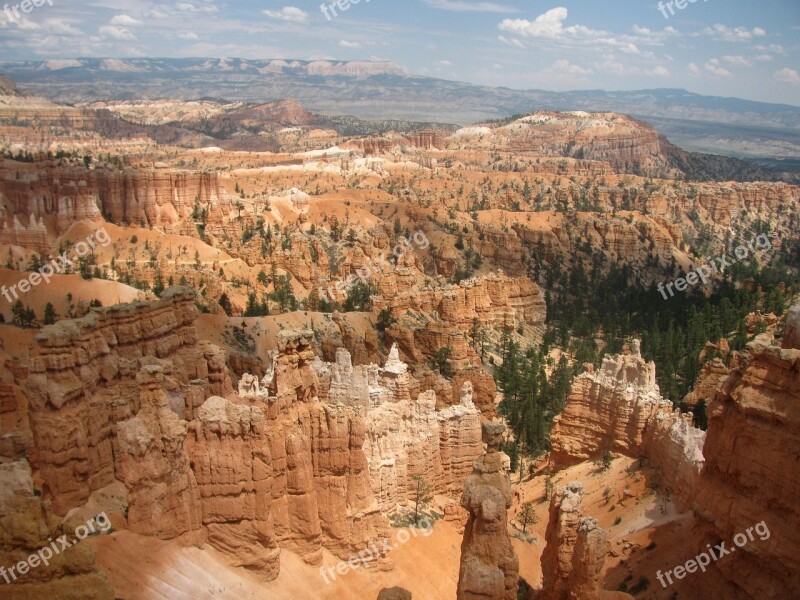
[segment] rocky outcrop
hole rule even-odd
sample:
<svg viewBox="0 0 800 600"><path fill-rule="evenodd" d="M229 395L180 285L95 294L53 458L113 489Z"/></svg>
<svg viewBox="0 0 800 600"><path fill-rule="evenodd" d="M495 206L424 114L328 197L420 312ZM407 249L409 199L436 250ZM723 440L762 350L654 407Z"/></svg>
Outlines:
<svg viewBox="0 0 800 600"><path fill-rule="evenodd" d="M378 291L380 297L376 299L375 310L388 309L397 318L408 312L427 313L436 312L441 320L452 325L465 334L471 333L476 318L481 325L494 327L528 325L542 328L546 315L546 306L543 293L535 283L527 278L511 278L500 272L463 281L457 285L451 285L438 289L418 288L418 279L407 279L399 277L381 279Z"/></svg>
<svg viewBox="0 0 800 600"><path fill-rule="evenodd" d="M182 228L182 222L190 217L196 202L202 207L208 208L210 216L216 211L224 214L235 213L232 197L224 190L215 173L166 170L162 169L92 170L75 167L60 167L48 162L34 171L22 170L18 179L14 172L0 170L0 200L2 223L0 242L16 244L38 249L37 243L45 222L53 222L56 235L64 234L75 222L88 219L98 222L103 218L118 224L136 224L142 226L158 226L166 232L197 236L197 232L190 228ZM210 224L214 226L214 219L209 217Z"/></svg>
<svg viewBox="0 0 800 600"><path fill-rule="evenodd" d="M483 439L487 446L487 452L474 463L473 473L466 480L461 504L470 514L464 533L461 549L461 557L457 596L458 600L476 600L490 598L500 600L516 600L519 581L519 562L507 532L507 512L512 502L511 482L503 469L504 454L499 450L505 426L500 423L492 422L483 424Z"/></svg>
<svg viewBox="0 0 800 600"><path fill-rule="evenodd" d="M137 374L137 382L141 387L139 410L133 418L118 423L114 462L116 477L124 483L128 491L128 526L132 531L145 535L168 539L199 532L201 523L197 484L185 451L185 444L187 433L186 423L170 408L163 388L164 378L163 367L156 365L147 365Z"/></svg>
<svg viewBox="0 0 800 600"><path fill-rule="evenodd" d="M168 402L178 412L193 413L200 396L231 394L231 383L221 351L211 344L198 341L194 320L198 313L194 303L194 292L186 288L173 288L164 292L160 301L152 303L142 302L93 310L87 317L45 327L37 337L38 350L30 364L30 374L23 384L29 403L29 416L34 442L30 461L43 479L43 497L53 502L53 509L58 515L84 503L92 492L113 482L116 476L117 425L136 416L142 406L138 376L143 367L158 366L163 369L163 388Z"/></svg>
<svg viewBox="0 0 800 600"><path fill-rule="evenodd" d="M769 334L763 334L748 344L740 366L732 372L708 407L708 432L704 448L705 466L695 503L697 551L705 551L707 545L725 541L728 548L735 548L736 552L716 562L715 568L707 573L706 595L738 599L787 597L800 591L800 507L797 502L800 486L797 476L800 443L800 349L777 346ZM748 536L747 544L734 546L737 533ZM751 529L759 524L754 537Z"/></svg>
<svg viewBox="0 0 800 600"><path fill-rule="evenodd" d="M598 600L611 597L602 590L602 572L604 563L609 551L606 533L598 527L595 519L585 516L582 511L583 487L580 482L570 482L566 487L556 490L551 498L546 536L546 545L542 554L543 587L539 599L544 600ZM614 597L620 600L633 598L627 594L617 593Z"/></svg>
<svg viewBox="0 0 800 600"><path fill-rule="evenodd" d="M390 588L383 588L379 593L377 600L412 600L412 593L398 586Z"/></svg>
<svg viewBox="0 0 800 600"><path fill-rule="evenodd" d="M189 424L189 437L187 447L198 489L198 497L203 524L208 531L208 543L224 552L232 564L252 570L258 577L269 580L278 576L280 551L275 538L272 485L274 478L273 456L266 426L268 422L263 408L237 405L221 397L211 397L198 410L197 419ZM286 461L285 448L280 448L279 458Z"/></svg>
<svg viewBox="0 0 800 600"><path fill-rule="evenodd" d="M523 154L533 152L539 156L560 156L607 162L616 168L633 172L660 173L675 173L666 159L666 154L672 145L650 125L627 116L611 113L590 113L581 111L565 112L549 112L541 111L493 128L485 127L469 127L458 131L448 139L448 148L459 148L468 143L473 146L494 147L500 145L512 152Z"/></svg>
<svg viewBox="0 0 800 600"><path fill-rule="evenodd" d="M661 397L655 378L655 364L646 362L641 356L638 341L633 341L631 354L606 356L599 372L585 372L575 378L564 409L555 419L550 438L552 447L550 460L557 469L594 458L606 451L618 452L636 458L646 458L660 477L658 485L675 494L680 507L688 508L696 490L697 481L704 462L702 452L705 436L704 432L692 426L691 417L674 410L671 403Z"/></svg>
<svg viewBox="0 0 800 600"><path fill-rule="evenodd" d="M413 476L421 475L438 493L455 495L460 494L464 480L471 470L472 461L482 453L480 433L481 416L474 403L472 385L467 381L463 383L458 404L437 410L437 397L433 389L420 393L418 384L412 377L406 364L400 359L397 347L393 345L383 369L374 364L353 366L349 352L342 348L337 350L335 363L327 364L320 361L313 363L320 381L326 383L320 387L327 403L354 407L365 419L364 451L367 458L372 492L382 511L389 513L410 501Z"/></svg>
<svg viewBox="0 0 800 600"><path fill-rule="evenodd" d="M35 488L30 466L26 460L0 464L0 564L3 568L0 580L3 598L11 600L27 600L35 598L63 598L67 600L112 600L116 597L106 577L94 568L94 553L88 543L75 543L65 550L60 543L53 546L60 551L37 554L62 535L67 534L67 541L74 542L75 528L82 523L79 519L63 520L52 513ZM36 554L36 564L22 573L17 565Z"/></svg>
<svg viewBox="0 0 800 600"><path fill-rule="evenodd" d="M504 328L530 327L535 338L543 329L546 311L543 293L537 285L527 278L510 278L500 272L463 281L459 284L440 287L419 284L420 279L409 269L399 269L378 281L378 294L372 298L374 311L388 310L399 321L385 331L388 342L396 343L410 364L417 366L427 365L441 348L449 347L451 351L449 360L454 372L453 379L456 384L451 390L451 397L447 398L440 394L437 398L440 405L458 404L462 381L469 380L475 391L475 404L488 419L494 414L495 385L493 380L482 367L481 358L476 351L478 344L473 338L486 328L500 329Z"/></svg>

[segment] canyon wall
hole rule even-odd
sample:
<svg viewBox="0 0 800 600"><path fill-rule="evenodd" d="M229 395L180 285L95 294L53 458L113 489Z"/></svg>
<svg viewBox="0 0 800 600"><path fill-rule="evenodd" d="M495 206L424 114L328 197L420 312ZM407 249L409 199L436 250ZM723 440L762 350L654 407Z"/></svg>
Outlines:
<svg viewBox="0 0 800 600"><path fill-rule="evenodd" d="M731 553L724 556L703 574L702 588L707 595L743 600L788 597L800 593L800 509L796 500L800 491L795 476L800 445L800 343L797 337L800 307L790 309L781 345L771 333L759 334L743 351L731 354L728 366L718 360L707 363L692 396L707 399L708 433L692 428L691 421L662 399L654 382L654 367L639 356L636 343L632 354L606 357L599 373L586 372L575 379L565 410L556 418L551 436L553 465L557 468L583 461L609 450L645 459L652 472L653 483L663 491L672 493L679 508L693 510L693 549L685 554L698 554L723 542ZM550 556L551 570L565 561Z"/></svg>
<svg viewBox="0 0 800 600"><path fill-rule="evenodd" d="M470 381L463 382L459 404L437 410L437 397L433 389L419 393L419 385L411 376L407 365L400 360L397 347L393 346L383 369L375 365L352 366L349 351L338 349L336 363L328 364L317 361L315 367L323 384L321 392L329 404L352 406L365 418L364 452L368 462L372 493L384 513L394 512L399 505L405 505L413 496L413 477L420 475L437 493L455 495L461 494L464 480L471 471L473 462L483 451L481 440L481 414L473 402L473 390Z"/></svg>
<svg viewBox="0 0 800 600"><path fill-rule="evenodd" d="M30 361L30 374L24 383L33 438L30 460L43 479L43 498L52 501L54 512L63 515L71 508L83 504L92 492L115 481L115 462L116 425L135 416L141 408L139 374L143 367L160 366L164 373L163 387L172 404L185 410L193 410L186 402L194 398L199 387L205 395L230 393L231 385L222 351L209 343L200 341L193 323L198 313L194 303L194 292L185 288L172 288L164 293L160 301L151 303L142 302L94 310L85 317L45 327L37 336L38 352Z"/></svg>
<svg viewBox="0 0 800 600"><path fill-rule="evenodd" d="M606 356L598 373L588 371L576 377L562 413L555 418L551 434L551 463L558 469L598 457L605 451L617 452L633 457L646 459L659 475L658 485L668 492L673 493L681 508L689 508L696 491L697 482L704 462L702 452L706 433L692 426L690 418L673 409L671 402L662 398L655 377L655 364L644 361L639 351L639 343L635 340L631 354Z"/></svg>
<svg viewBox="0 0 800 600"><path fill-rule="evenodd" d="M771 535L757 536L715 564L716 568L709 572L709 589L722 596L734 599L796 597L800 592L800 483L796 477L800 447L800 346L795 336L799 307L795 306L790 314L782 349L768 333L758 336L740 356L741 363L724 382L707 408L708 432L704 449L705 461L701 484L694 504L697 551L704 551L707 543L716 544L723 540L732 549L735 536L763 522Z"/></svg>
<svg viewBox="0 0 800 600"><path fill-rule="evenodd" d="M50 226L57 235L63 234L77 221L88 219L98 221L102 218L117 224L137 224L141 226L160 226L168 233L197 234L182 228L182 222L190 217L196 202L208 208L211 222L214 210L233 211L233 199L222 187L215 173L198 171L176 171L164 169L119 169L101 168L89 169L58 165L56 161L36 165L36 169L24 164L14 163L15 171L0 167L0 203L3 228L0 232L0 243L9 243L38 248L29 238L38 240L44 226Z"/></svg>
<svg viewBox="0 0 800 600"><path fill-rule="evenodd" d="M438 410L435 391L422 391L394 347L385 365L353 366L348 351L339 348L336 363L323 363L315 352L313 331L281 331L262 380L245 374L234 393L222 350L197 338L195 294L187 288L169 288L158 302L143 302L93 310L82 319L62 321L41 330L29 372L17 368L20 384L28 399L30 476L40 492L37 498L31 483L26 502L52 506L51 524L59 524L67 514L93 503L107 486L124 484L126 528L139 534L194 545L208 543L225 554L233 566L246 568L265 581L279 575L281 547L292 550L309 564L320 564L323 547L344 559L389 536L387 514L409 505L414 475L424 476L436 493L459 494L473 462L482 453L480 412L473 403L471 383L463 382L459 403ZM0 537L0 549L20 550L13 536ZM90 556L84 570L87 577L95 577ZM15 472L8 476L15 481L22 476Z"/></svg>

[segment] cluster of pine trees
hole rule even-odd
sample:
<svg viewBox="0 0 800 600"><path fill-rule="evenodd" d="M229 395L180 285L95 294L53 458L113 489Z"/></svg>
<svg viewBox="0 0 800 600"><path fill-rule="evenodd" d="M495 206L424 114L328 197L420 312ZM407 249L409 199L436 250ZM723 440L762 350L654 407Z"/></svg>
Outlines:
<svg viewBox="0 0 800 600"><path fill-rule="evenodd" d="M562 410L573 378L586 362L599 365L604 355L620 353L626 343L635 338L641 339L643 358L656 363L657 380L663 396L678 406L695 384L702 367L699 357L707 342L718 342L725 337L733 350L741 350L752 337L746 330L745 317L753 312L784 314L791 300L800 290L800 252L796 243L785 245L767 266L761 267L754 263L736 264L708 297L697 287L664 300L656 285L641 287L629 266L603 268L597 260L589 272L579 266L567 271L554 267L542 267L546 290L556 290L547 294L547 327L542 346L524 349L504 334L502 345L503 363L495 368L495 380L505 396L499 408L514 435L514 440L505 447L515 467L520 456L536 456L546 451L553 417ZM555 365L548 355L551 347L564 348L573 358L572 367L564 357ZM702 409L696 414L700 427L705 421Z"/></svg>
<svg viewBox="0 0 800 600"><path fill-rule="evenodd" d="M512 460L512 468L516 468L518 456L537 456L549 450L549 434L553 417L563 409L575 371L563 355L556 365L547 354L548 350L546 346L532 346L523 351L518 342L512 340L507 330L501 342L503 362L495 370L495 378L498 388L504 392L504 398L499 407L500 413L505 417L514 436L514 441L504 448ZM551 370L550 378L546 375Z"/></svg>

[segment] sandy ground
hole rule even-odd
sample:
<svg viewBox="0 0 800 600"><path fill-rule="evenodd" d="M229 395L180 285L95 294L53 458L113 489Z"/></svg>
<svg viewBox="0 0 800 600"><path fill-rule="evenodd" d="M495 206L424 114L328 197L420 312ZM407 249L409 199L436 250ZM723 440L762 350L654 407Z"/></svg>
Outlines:
<svg viewBox="0 0 800 600"><path fill-rule="evenodd" d="M394 569L384 570L358 568L343 575L335 572L339 559L325 550L322 565L308 566L293 552L282 550L280 576L272 582L261 582L256 573L229 566L224 555L207 545L203 548L183 547L176 541L165 542L143 537L124 530L86 541L96 545L98 565L108 576L121 600L192 600L196 598L293 600L298 598L357 600L376 598L381 588L398 585L411 591L414 598L429 600L452 600L456 594L462 533L457 523L438 521L429 537L419 533L405 541L400 529L392 529L394 547L388 555ZM646 487L646 478L635 460L619 456L608 471L600 473L594 463L581 464L556 474L552 481L560 487L573 480L584 484L584 511L595 518L608 533L611 552L605 568L606 589L616 590L625 579L630 588L643 574L649 578L649 585L637 598L668 599L674 591L684 598L692 598L693 588L684 580L683 586L662 590L654 576L657 569L668 569L687 560L691 535L690 514L678 515L672 505ZM549 503L544 500L546 476L537 476L531 481L515 482L515 496L509 529L520 560L520 575L536 588L541 585L541 554L543 550ZM524 537L515 517L524 501L533 501L537 517Z"/></svg>
<svg viewBox="0 0 800 600"><path fill-rule="evenodd" d="M439 521L430 537L421 533L402 544L398 535L399 529L392 529L397 548L390 553L394 568L389 571L354 569L341 576L334 572L340 560L325 550L322 565L308 566L295 554L284 549L281 554L281 574L273 582L261 582L254 573L228 566L225 556L208 545L204 548L182 547L175 541L165 542L122 531L86 541L95 544L97 565L108 575L119 600L193 600L200 598L240 600L268 598L272 600L319 599L358 600L377 597L381 588L401 585L412 591L415 598L454 598L457 584L461 537L454 524ZM326 569L326 579L320 572Z"/></svg>
<svg viewBox="0 0 800 600"><path fill-rule="evenodd" d="M11 302L4 295L0 295L0 311L7 322L11 322L12 316L11 308L18 299L26 306L33 309L41 322L46 304L52 303L57 314L63 317L68 313L67 293L72 295L72 304L77 307L81 301L101 300L103 307L145 298L144 293L132 287L116 282L98 279L86 280L79 275L53 275L48 283L42 280L26 293L22 293L16 287L17 297L10 290L11 286L18 285L20 281L29 277L30 273L1 269L0 274L0 286L6 286Z"/></svg>

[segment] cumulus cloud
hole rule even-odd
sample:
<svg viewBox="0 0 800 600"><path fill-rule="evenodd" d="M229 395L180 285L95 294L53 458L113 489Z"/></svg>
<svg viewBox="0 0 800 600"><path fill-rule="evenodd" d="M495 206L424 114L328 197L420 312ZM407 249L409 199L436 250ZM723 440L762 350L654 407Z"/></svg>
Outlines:
<svg viewBox="0 0 800 600"><path fill-rule="evenodd" d="M786 67L775 72L773 76L775 80L793 85L800 85L800 74L796 70Z"/></svg>
<svg viewBox="0 0 800 600"><path fill-rule="evenodd" d="M356 41L341 40L338 44L340 47L347 48L361 48L361 43L360 43Z"/></svg>
<svg viewBox="0 0 800 600"><path fill-rule="evenodd" d="M705 65L705 70L713 75L721 77L733 77L732 73L720 65L720 60L715 58L708 61Z"/></svg>
<svg viewBox="0 0 800 600"><path fill-rule="evenodd" d="M699 34L709 37L718 41L739 42L745 42L750 41L756 37L762 37L766 35L766 31L764 29L757 27L750 29L746 27L739 27L733 28L720 24L716 24L712 27L706 27Z"/></svg>
<svg viewBox="0 0 800 600"><path fill-rule="evenodd" d="M100 26L99 31L102 36L106 38L110 38L123 41L132 41L137 39L135 35L127 28L113 25Z"/></svg>
<svg viewBox="0 0 800 600"><path fill-rule="evenodd" d="M130 27L142 25L142 21L136 19L128 15L117 15L112 18L110 22L111 25L121 26L126 27Z"/></svg>
<svg viewBox="0 0 800 600"><path fill-rule="evenodd" d="M292 6L288 6L278 10L264 10L263 13L272 18L297 23L307 23L310 19L309 13L299 8Z"/></svg>
<svg viewBox="0 0 800 600"><path fill-rule="evenodd" d="M538 16L533 21L525 19L504 19L498 26L499 30L515 35L523 37L537 37L556 38L562 36L570 29L573 33L577 31L577 27L572 27L565 30L563 23L568 18L568 9L564 7L556 7Z"/></svg>

